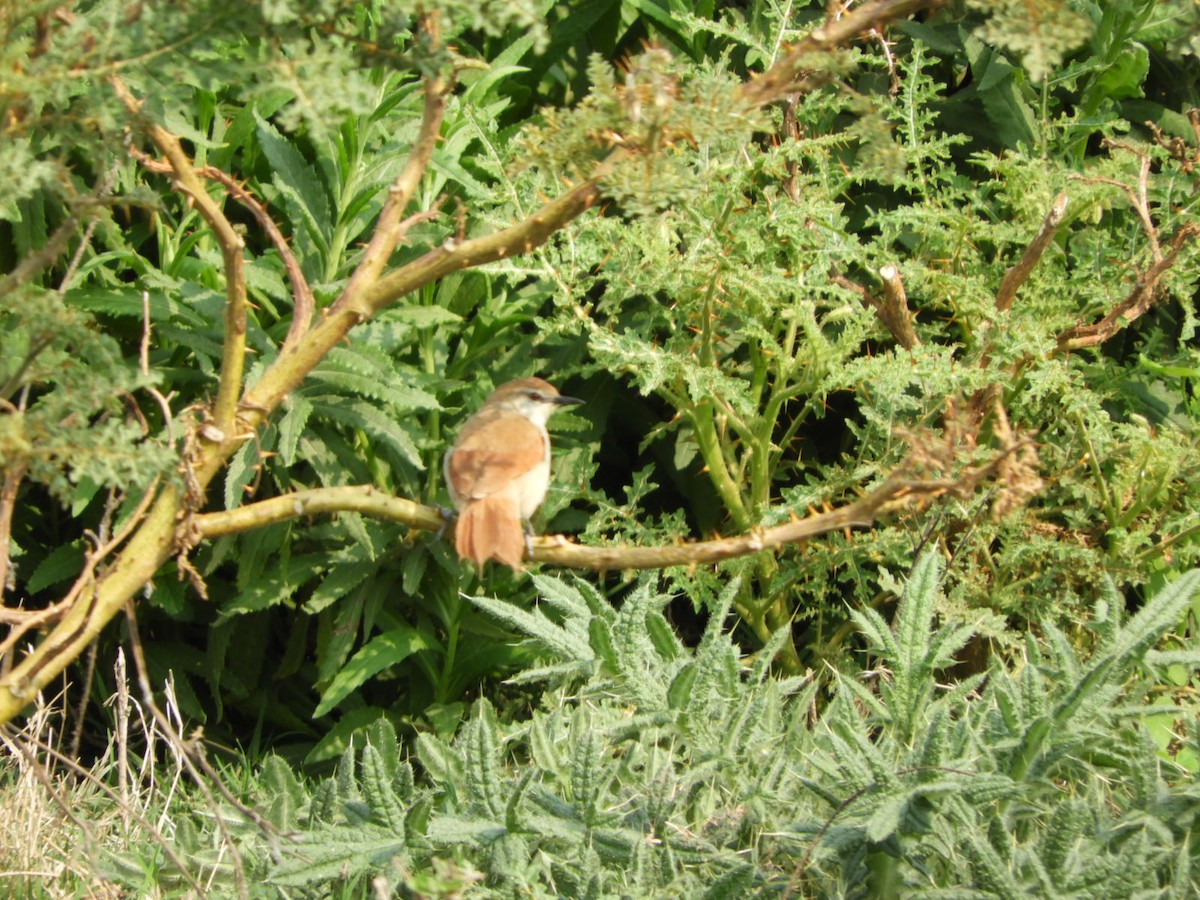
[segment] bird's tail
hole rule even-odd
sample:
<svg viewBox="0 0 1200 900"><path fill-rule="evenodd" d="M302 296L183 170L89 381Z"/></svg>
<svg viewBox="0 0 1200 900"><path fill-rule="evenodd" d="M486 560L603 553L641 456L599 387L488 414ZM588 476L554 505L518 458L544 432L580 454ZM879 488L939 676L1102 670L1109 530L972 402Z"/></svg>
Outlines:
<svg viewBox="0 0 1200 900"><path fill-rule="evenodd" d="M518 508L510 497L494 495L470 503L461 511L456 525L455 543L458 554L462 559L472 561L479 570L491 558L518 571L522 570L526 544L525 536Z"/></svg>

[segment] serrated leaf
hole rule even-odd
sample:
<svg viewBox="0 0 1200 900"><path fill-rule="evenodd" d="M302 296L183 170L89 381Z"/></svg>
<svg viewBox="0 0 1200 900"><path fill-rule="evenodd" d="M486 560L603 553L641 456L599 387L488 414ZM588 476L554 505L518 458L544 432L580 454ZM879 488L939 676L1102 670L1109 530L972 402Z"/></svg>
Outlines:
<svg viewBox="0 0 1200 900"><path fill-rule="evenodd" d="M303 607L307 613L316 614L343 597L366 580L378 567L373 561L336 564L332 567L316 588L310 598L306 600Z"/></svg>
<svg viewBox="0 0 1200 900"><path fill-rule="evenodd" d="M361 766L361 784L364 798L375 816L383 826L399 835L403 835L406 811L393 789L391 775L379 750L368 741L363 750Z"/></svg>
<svg viewBox="0 0 1200 900"><path fill-rule="evenodd" d="M328 248L327 237L332 229L329 207L324 187L318 175L291 142L287 141L272 125L256 113L255 118L259 142L264 154L271 163L272 181L292 202L291 208L295 211L302 213L307 233L323 250Z"/></svg>
<svg viewBox="0 0 1200 900"><path fill-rule="evenodd" d="M37 592L71 578L77 577L81 572L85 558L81 543L73 542L59 546L44 558L32 572L26 584L26 590L31 593Z"/></svg>
<svg viewBox="0 0 1200 900"><path fill-rule="evenodd" d="M312 397L315 414L323 418L362 429L370 440L383 439L413 466L420 470L424 470L424 463L411 436L397 421L379 409L361 401L347 401L343 398L323 397Z"/></svg>
<svg viewBox="0 0 1200 900"><path fill-rule="evenodd" d="M297 447L313 409L312 405L301 393L293 392L284 401L286 411L278 424L279 436L277 449L285 466L291 467L297 460Z"/></svg>
<svg viewBox="0 0 1200 900"><path fill-rule="evenodd" d="M876 798L873 804L873 812L867 820L865 827L865 833L868 840L877 843L885 840L898 830L911 796L906 792L891 795L880 800Z"/></svg>
<svg viewBox="0 0 1200 900"><path fill-rule="evenodd" d="M579 635L553 622L540 612L529 612L514 605L492 598L471 596L469 600L484 611L525 635L535 640L549 650L569 660L589 661L594 657L590 645Z"/></svg>
<svg viewBox="0 0 1200 900"><path fill-rule="evenodd" d="M367 824L350 827L329 827L302 833L287 843L286 847L290 855L268 872L266 881L271 884L293 887L313 886L337 879L384 869L394 857L404 852L404 841L390 830Z"/></svg>
<svg viewBox="0 0 1200 900"><path fill-rule="evenodd" d="M463 764L457 753L436 736L421 731L416 738L417 755L423 767L435 783L451 788L455 788L461 785L463 776Z"/></svg>

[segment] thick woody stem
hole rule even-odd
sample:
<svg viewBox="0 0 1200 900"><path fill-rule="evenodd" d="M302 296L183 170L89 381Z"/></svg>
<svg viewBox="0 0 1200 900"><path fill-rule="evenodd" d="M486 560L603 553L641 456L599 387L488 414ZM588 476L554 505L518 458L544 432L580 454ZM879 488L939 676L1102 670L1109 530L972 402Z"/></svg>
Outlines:
<svg viewBox="0 0 1200 900"><path fill-rule="evenodd" d="M829 275L832 282L858 295L863 303L874 310L878 318L903 348L910 351L921 345L915 332L912 313L908 306L907 297L898 268L891 264L885 264L878 271L884 287L884 299L880 300L864 286L835 271Z"/></svg>
<svg viewBox="0 0 1200 900"><path fill-rule="evenodd" d="M405 524L414 528L435 531L444 527L446 519L435 509L385 493L369 485L311 489L243 505L232 510L196 515L189 522L198 538L207 539L250 530L294 518L342 512L356 512Z"/></svg>
<svg viewBox="0 0 1200 900"><path fill-rule="evenodd" d="M959 479L911 479L901 470L891 475L878 487L859 500L834 510L734 537L694 543L655 547L586 547L570 543L561 537L535 538L532 542L532 560L594 571L608 571L706 565L776 549L821 535L874 524L883 515L947 495L964 496L989 477L1004 454L994 461L967 471Z"/></svg>
<svg viewBox="0 0 1200 900"><path fill-rule="evenodd" d="M884 299L880 312L881 318L903 348L910 351L921 345L914 329L912 315L909 308L906 293L898 267L890 263L878 269L884 288Z"/></svg>
<svg viewBox="0 0 1200 900"><path fill-rule="evenodd" d="M136 592L149 582L163 562L170 557L174 544L176 517L182 505L179 489L167 487L160 494L125 548L107 569L102 580L81 591L57 625L43 641L11 671L0 677L0 723L9 721L34 699L35 694L83 652L111 619Z"/></svg>

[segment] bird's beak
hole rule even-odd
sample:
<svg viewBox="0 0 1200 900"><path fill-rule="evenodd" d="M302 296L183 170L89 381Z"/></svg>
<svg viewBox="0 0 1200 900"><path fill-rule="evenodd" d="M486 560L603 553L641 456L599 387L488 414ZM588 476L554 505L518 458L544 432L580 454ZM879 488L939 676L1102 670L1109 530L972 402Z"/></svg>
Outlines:
<svg viewBox="0 0 1200 900"><path fill-rule="evenodd" d="M572 397L560 395L552 399L554 403L560 406L565 406L583 404L585 401L581 399Z"/></svg>

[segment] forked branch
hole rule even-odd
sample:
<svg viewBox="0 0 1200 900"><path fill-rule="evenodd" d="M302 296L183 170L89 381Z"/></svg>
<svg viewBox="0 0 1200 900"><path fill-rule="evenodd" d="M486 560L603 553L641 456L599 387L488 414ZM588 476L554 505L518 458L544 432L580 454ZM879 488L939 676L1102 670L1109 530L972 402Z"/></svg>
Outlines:
<svg viewBox="0 0 1200 900"><path fill-rule="evenodd" d="M890 21L941 5L945 0L871 0L847 12L830 16L822 26L814 30L788 49L785 55L766 72L746 83L741 95L750 106L759 106L782 99L789 94L808 88L806 66L815 54L826 53L867 35L877 35L879 28Z"/></svg>
<svg viewBox="0 0 1200 900"><path fill-rule="evenodd" d="M170 165L174 182L185 193L212 231L222 252L226 285L226 301L224 317L224 339L217 393L213 406L213 423L218 430L227 434L233 433L238 399L241 393L244 367L247 323L247 292L245 280L243 253L245 242L210 195L177 136L155 122L145 122L146 132ZM113 74L109 80L122 102L134 116L141 118L142 102L134 97L119 76Z"/></svg>
<svg viewBox="0 0 1200 900"><path fill-rule="evenodd" d="M261 426L282 401L351 329L399 298L452 272L531 251L600 201L600 181L622 158L618 153L597 167L589 177L523 220L497 233L465 241L453 238L392 273L386 272L391 256L413 222L430 213L408 209L429 164L440 130L449 81L438 74L425 79L425 107L417 141L389 196L363 257L341 296L311 328L295 323L284 346L256 384L242 393L247 307L242 240L212 197L177 136L152 121L144 125L179 190L187 195L212 231L224 257L226 283L225 346L212 423L203 440L190 442L186 491L168 483L158 493L127 543L110 559L97 561L98 578L80 582L79 592L46 639L9 672L0 675L0 724L14 718L50 680L64 670L171 557L194 538L237 526L239 518L196 518L193 529L184 524L189 504L201 496L241 444L241 436ZM615 550L579 548L545 538L535 544L535 559L597 569L699 564L757 551L837 528L859 526L900 505L958 490L964 481L889 480L861 500L826 516L789 523L741 538L614 554ZM758 106L796 90L806 58L870 33L890 19L935 6L940 0L873 0L829 21L789 51L776 66L746 86L741 96L748 105ZM321 511L321 497L285 498L242 515L296 515ZM389 513L418 527L434 527L435 511L387 497ZM141 104L115 75L111 82L130 112L141 118ZM340 499L364 512L383 495ZM437 20L433 14L422 17L421 26L437 45ZM306 300L297 292L297 316L306 317Z"/></svg>

